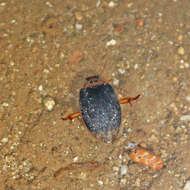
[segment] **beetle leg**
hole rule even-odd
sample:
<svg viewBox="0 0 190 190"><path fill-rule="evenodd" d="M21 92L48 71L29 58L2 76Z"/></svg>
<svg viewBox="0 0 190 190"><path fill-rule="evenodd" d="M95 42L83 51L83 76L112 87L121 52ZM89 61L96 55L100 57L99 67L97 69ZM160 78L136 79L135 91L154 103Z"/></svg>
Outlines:
<svg viewBox="0 0 190 190"><path fill-rule="evenodd" d="M131 97L120 99L119 102L121 104L129 103L131 106L131 102L136 100L141 96L139 95L135 96L137 97Z"/></svg>
<svg viewBox="0 0 190 190"><path fill-rule="evenodd" d="M72 121L73 119L79 117L81 115L80 112L76 112L76 113L69 114L67 117L63 117L60 119L67 120L68 120L68 119Z"/></svg>

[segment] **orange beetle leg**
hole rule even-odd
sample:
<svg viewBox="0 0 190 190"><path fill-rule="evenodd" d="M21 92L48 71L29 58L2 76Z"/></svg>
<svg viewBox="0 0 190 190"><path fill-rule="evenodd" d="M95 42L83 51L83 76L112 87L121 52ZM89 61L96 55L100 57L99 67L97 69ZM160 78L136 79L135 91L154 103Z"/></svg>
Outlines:
<svg viewBox="0 0 190 190"><path fill-rule="evenodd" d="M139 95L135 96L137 97L131 97L120 99L119 102L121 104L129 103L131 106L131 102L136 100L141 96Z"/></svg>
<svg viewBox="0 0 190 190"><path fill-rule="evenodd" d="M72 121L73 119L79 117L81 115L80 112L76 112L76 113L69 114L67 117L63 117L60 119L64 120L68 120L68 119Z"/></svg>

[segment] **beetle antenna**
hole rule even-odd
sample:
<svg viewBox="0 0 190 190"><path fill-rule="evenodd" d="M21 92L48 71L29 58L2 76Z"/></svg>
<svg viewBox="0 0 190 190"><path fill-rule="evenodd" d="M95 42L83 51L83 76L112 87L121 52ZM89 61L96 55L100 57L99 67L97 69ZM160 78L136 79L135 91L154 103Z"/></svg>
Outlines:
<svg viewBox="0 0 190 190"><path fill-rule="evenodd" d="M105 72L106 63L105 59L105 55L103 55L102 59L104 63L103 64L102 68L98 74L98 75L103 76L104 70Z"/></svg>

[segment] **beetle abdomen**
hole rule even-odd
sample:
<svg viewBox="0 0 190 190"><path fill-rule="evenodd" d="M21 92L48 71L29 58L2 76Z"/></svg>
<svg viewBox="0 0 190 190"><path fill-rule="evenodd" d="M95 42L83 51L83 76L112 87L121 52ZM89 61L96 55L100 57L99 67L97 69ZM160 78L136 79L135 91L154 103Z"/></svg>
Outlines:
<svg viewBox="0 0 190 190"><path fill-rule="evenodd" d="M103 141L108 143L112 141L114 137L117 133L119 131L119 127L121 122L121 109L116 95L112 87L108 83L104 83L104 84L97 85L89 87L83 88L80 91L80 105L82 116L83 119L87 127L93 135L97 136L95 137L100 137Z"/></svg>

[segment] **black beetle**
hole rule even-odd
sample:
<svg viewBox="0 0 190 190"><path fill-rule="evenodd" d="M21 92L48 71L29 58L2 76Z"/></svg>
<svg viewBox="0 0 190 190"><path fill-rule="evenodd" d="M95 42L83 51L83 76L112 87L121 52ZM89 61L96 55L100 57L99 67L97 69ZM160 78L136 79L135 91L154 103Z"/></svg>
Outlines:
<svg viewBox="0 0 190 190"><path fill-rule="evenodd" d="M71 120L81 115L84 122L91 133L105 142L108 143L112 142L119 131L120 126L121 122L121 109L120 104L129 103L139 98L139 95L133 98L124 98L119 101L113 89L110 84L102 80L99 75L94 75L96 76L87 77L84 86L80 91L79 101L80 103L80 112L75 113L71 114L61 119L65 120L69 119Z"/></svg>

